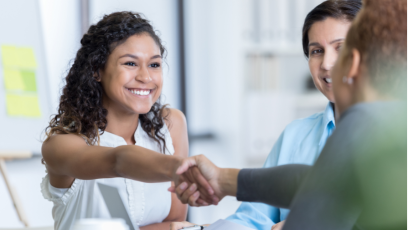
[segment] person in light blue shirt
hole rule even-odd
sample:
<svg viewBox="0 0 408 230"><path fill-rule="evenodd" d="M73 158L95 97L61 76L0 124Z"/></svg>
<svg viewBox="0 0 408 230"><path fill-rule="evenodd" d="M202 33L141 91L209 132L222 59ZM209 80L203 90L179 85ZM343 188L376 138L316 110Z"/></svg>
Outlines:
<svg viewBox="0 0 408 230"><path fill-rule="evenodd" d="M296 163L312 165L318 157L328 138L334 130L335 126L334 112L333 107L335 105L330 102L324 111L303 119L295 120L287 126L275 144L266 161L263 167L271 167L279 165ZM235 213L226 219L252 228L270 230L272 225L286 219L289 209L276 208L267 204L250 202L243 202Z"/></svg>
<svg viewBox="0 0 408 230"><path fill-rule="evenodd" d="M310 70L315 86L328 98L329 102L324 112L317 113L307 118L296 120L289 124L282 133L273 147L263 167L271 167L279 165L298 163L312 165L318 157L328 138L335 129L335 110L334 98L331 86L331 82L330 71L336 60L338 52L344 40L353 19L361 7L361 2L357 0L330 0L322 3L314 8L307 16L304 23L302 41L304 53L308 60ZM289 211L288 209L277 208L263 203L243 202L236 212L236 213L228 217L227 220L252 228L260 230L278 230L282 228Z"/></svg>
<svg viewBox="0 0 408 230"><path fill-rule="evenodd" d="M328 138L335 129L336 108L332 89L330 71L337 59L339 50L342 45L352 21L362 6L361 0L328 0L315 7L307 16L304 23L302 34L302 39L303 51L308 61L309 67L315 86L329 101L325 111L313 115L303 119L295 120L286 127L275 144L266 161L263 167L271 167L279 165L296 163L312 165L318 157ZM277 230L281 229L290 210L283 209L260 203L247 202L243 202L236 212L236 213L228 217L227 220L252 228L260 230ZM172 230L180 229L184 227L192 226L190 222L173 222L170 228Z"/></svg>

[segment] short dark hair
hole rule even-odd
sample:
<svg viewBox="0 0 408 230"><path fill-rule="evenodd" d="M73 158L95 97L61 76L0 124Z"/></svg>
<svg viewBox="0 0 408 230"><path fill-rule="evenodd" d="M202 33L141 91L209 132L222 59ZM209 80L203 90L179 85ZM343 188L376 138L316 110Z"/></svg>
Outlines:
<svg viewBox="0 0 408 230"><path fill-rule="evenodd" d="M308 58L309 56L309 51L308 47L309 41L308 33L312 25L316 22L323 21L329 17L337 19L345 19L351 21L353 20L361 8L362 6L361 0L327 0L317 6L311 11L308 14L305 19L302 31L302 43L304 55Z"/></svg>

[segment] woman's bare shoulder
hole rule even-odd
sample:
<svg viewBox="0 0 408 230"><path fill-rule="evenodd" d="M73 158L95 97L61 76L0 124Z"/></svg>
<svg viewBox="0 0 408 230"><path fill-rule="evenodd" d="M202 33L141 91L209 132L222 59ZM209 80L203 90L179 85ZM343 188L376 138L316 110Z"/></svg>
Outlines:
<svg viewBox="0 0 408 230"><path fill-rule="evenodd" d="M170 132L172 132L172 129L183 129L187 127L186 119L184 113L181 111L177 109L173 108L168 108L163 112L163 116L167 126Z"/></svg>
<svg viewBox="0 0 408 230"><path fill-rule="evenodd" d="M87 146L87 145L84 139L78 135L74 134L55 134L51 136L48 139L42 143L42 153L45 158L48 154L54 153L61 150L68 150L74 147L83 146Z"/></svg>
<svg viewBox="0 0 408 230"><path fill-rule="evenodd" d="M186 119L184 115L180 110L174 109L169 109L170 114L169 112L167 119L165 119L167 125L173 142L173 144L175 151L174 155L185 157L189 156L188 155L188 139L187 128Z"/></svg>

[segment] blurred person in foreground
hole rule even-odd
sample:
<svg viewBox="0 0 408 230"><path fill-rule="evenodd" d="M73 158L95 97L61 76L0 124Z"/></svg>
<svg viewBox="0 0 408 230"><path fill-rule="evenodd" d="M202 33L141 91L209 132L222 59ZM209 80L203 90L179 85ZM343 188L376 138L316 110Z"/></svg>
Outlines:
<svg viewBox="0 0 408 230"><path fill-rule="evenodd" d="M339 115L335 108L335 102L332 87L332 80L330 71L338 57L338 54L353 20L361 8L361 0L329 0L323 2L310 11L305 19L302 32L302 38L303 52L308 62L311 75L316 87L329 101L324 111L312 115L306 118L296 120L290 123L282 133L269 154L264 164L264 168L287 164L306 164L311 165L315 162L322 150L327 140L335 129L336 119ZM276 229L280 229L289 213L289 209L274 207L266 204L253 202L243 202L235 213L227 218L227 220L249 227L261 230L270 230L272 225ZM174 229L192 225L188 222L172 223ZM184 189L187 184L182 184Z"/></svg>
<svg viewBox="0 0 408 230"><path fill-rule="evenodd" d="M334 97L340 116L336 129L327 142L315 164L311 166L298 164L291 164L261 169L230 169L218 168L203 156L197 156L190 159L190 165L196 165L210 183L220 199L227 195L235 196L242 201L262 202L278 207L287 208L291 210L282 229L407 229L407 91L407 4L405 0L364 0L362 10L352 24L338 60L332 71ZM180 187L169 189L176 192L181 200L197 206L194 199L188 196ZM192 167L186 173L192 175L197 168ZM187 167L179 168L179 173L186 171Z"/></svg>

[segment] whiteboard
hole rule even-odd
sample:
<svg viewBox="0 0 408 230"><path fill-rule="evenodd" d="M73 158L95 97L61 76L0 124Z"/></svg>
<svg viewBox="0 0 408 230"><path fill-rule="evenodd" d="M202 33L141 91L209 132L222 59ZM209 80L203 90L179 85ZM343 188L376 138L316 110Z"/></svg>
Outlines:
<svg viewBox="0 0 408 230"><path fill-rule="evenodd" d="M43 43L39 2L38 1L16 0L11 1L0 1L0 45L10 45L20 47L29 47L33 48L37 66L35 70L37 91L38 98L41 116L36 118L26 117L12 117L7 114L6 103L6 94L4 78L4 68L2 58L0 54L0 151L9 150L27 150L31 151L35 154L40 154L42 141L44 135L44 131L50 119L51 111L51 104L46 68L44 47Z"/></svg>

